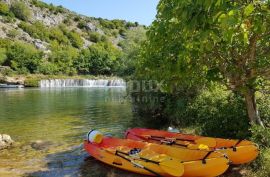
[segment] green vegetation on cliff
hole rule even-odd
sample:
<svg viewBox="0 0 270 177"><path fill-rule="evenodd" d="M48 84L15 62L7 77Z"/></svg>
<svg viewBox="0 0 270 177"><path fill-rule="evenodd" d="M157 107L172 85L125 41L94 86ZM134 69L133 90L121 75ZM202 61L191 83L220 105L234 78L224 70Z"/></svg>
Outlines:
<svg viewBox="0 0 270 177"><path fill-rule="evenodd" d="M16 0L11 0L9 4L5 2L0 3L0 22L2 26L0 29L0 34L5 37L0 38L0 65L11 68L11 72L7 72L2 70L2 74L8 74L12 73L17 74L70 75L84 74L91 75L130 75L134 70L134 66L131 62L132 57L127 57L132 55L131 47L138 50L140 44L144 38L146 29L137 23L133 23L120 20L109 20L98 18L85 17L74 13L60 6L54 6L38 0L27 0L23 2Z"/></svg>

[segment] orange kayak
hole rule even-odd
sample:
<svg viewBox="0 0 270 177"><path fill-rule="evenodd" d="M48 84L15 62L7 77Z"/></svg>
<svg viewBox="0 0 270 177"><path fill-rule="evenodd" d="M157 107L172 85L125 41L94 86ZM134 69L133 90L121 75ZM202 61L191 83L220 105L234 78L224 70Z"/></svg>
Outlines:
<svg viewBox="0 0 270 177"><path fill-rule="evenodd" d="M125 134L126 138L136 140L144 141L153 143L170 145L176 147L180 148L195 149L207 149L217 151L226 154L232 163L233 164L241 164L248 163L256 159L259 153L259 149L257 145L251 141L243 140L238 140L226 139L206 137L187 134L167 132L167 131L149 129L137 128L127 130Z"/></svg>
<svg viewBox="0 0 270 177"><path fill-rule="evenodd" d="M109 137L103 137L100 141L94 142L88 139L84 141L84 147L87 152L96 159L114 167L140 174L154 176L163 176L174 177L178 176L189 177L212 177L221 175L229 168L229 160L222 154L217 152L204 150L199 150L183 149L165 145L161 145L139 141L125 139L121 139Z"/></svg>

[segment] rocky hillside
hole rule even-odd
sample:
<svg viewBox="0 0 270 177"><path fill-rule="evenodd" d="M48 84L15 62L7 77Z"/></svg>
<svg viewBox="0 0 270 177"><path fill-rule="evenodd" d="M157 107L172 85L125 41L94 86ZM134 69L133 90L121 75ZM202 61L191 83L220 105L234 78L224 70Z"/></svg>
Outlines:
<svg viewBox="0 0 270 177"><path fill-rule="evenodd" d="M133 69L130 53L135 56L139 45L144 39L145 31L145 27L138 24L121 20L109 20L84 16L71 11L60 6L54 6L38 0L0 0L0 72L3 74L26 74L30 73L49 74L53 75L60 74L65 74L72 75L76 74L107 75L116 75L128 73Z"/></svg>

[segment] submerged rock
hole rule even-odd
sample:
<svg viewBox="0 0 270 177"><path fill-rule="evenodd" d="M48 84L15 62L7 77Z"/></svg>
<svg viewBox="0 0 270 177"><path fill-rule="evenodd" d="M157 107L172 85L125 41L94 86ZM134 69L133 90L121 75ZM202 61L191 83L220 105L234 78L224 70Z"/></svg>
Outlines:
<svg viewBox="0 0 270 177"><path fill-rule="evenodd" d="M5 134L0 134L0 150L8 148L12 146L14 142L9 135Z"/></svg>
<svg viewBox="0 0 270 177"><path fill-rule="evenodd" d="M52 146L54 144L52 142L48 141L36 140L38 141L35 141L31 143L31 147L36 150L45 150Z"/></svg>

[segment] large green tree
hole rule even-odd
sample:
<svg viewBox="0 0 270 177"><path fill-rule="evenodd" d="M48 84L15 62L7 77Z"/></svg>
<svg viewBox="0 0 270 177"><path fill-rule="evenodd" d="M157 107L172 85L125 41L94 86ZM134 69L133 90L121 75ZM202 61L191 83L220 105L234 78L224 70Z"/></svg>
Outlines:
<svg viewBox="0 0 270 177"><path fill-rule="evenodd" d="M237 1L231 0L161 0L158 6L158 11L157 18L153 23L148 33L148 41L145 45L142 59L140 62L140 69L141 73L145 72L159 80L164 80L165 85L169 90L174 91L181 84L193 85L206 79L218 81L224 83L231 90L241 93L245 99L248 114L250 122L259 124L263 126L263 122L260 118L256 103L255 93L259 87L266 83L270 75L270 0L241 0Z"/></svg>

